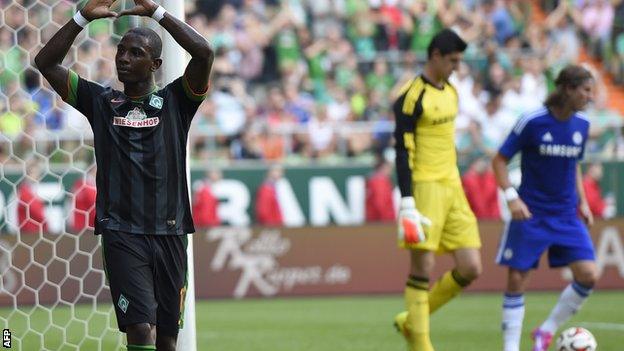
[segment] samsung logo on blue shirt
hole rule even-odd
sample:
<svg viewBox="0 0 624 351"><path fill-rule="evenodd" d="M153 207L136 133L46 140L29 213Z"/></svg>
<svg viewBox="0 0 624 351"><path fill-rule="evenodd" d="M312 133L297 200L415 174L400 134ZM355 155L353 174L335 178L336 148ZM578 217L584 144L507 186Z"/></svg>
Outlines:
<svg viewBox="0 0 624 351"><path fill-rule="evenodd" d="M552 156L574 158L578 158L582 148L578 146L565 145L551 144L540 144L539 151L540 155L547 156Z"/></svg>

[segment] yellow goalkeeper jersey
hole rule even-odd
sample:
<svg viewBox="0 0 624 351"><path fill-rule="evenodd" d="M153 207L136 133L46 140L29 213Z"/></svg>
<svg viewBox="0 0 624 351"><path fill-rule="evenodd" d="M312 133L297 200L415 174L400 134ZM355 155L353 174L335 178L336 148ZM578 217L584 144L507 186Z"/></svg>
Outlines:
<svg viewBox="0 0 624 351"><path fill-rule="evenodd" d="M412 182L441 181L439 182L460 182L460 176L457 166L457 158L455 144L455 121L458 111L458 95L456 89L447 81L442 88L436 87L422 75L407 83L401 90L394 107L397 125L402 135L397 135L397 143L402 143L408 154L408 159ZM397 145L400 149L402 145Z"/></svg>

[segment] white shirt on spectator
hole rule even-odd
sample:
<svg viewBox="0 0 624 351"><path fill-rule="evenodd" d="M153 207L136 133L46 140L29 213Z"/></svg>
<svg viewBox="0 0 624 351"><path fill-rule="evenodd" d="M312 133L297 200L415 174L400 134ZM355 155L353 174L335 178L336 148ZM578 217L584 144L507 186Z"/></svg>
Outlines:
<svg viewBox="0 0 624 351"><path fill-rule="evenodd" d="M237 134L244 126L246 119L244 107L232 94L216 90L212 95L212 99L215 105L215 114L218 128L225 135L229 136Z"/></svg>
<svg viewBox="0 0 624 351"><path fill-rule="evenodd" d="M547 95L547 87L546 80L543 74L536 76L530 73L526 73L522 75L521 84L521 89L523 97L523 101L525 101L525 111L526 111L538 108L543 104Z"/></svg>
<svg viewBox="0 0 624 351"><path fill-rule="evenodd" d="M495 150L501 146L507 135L513 127L517 118L509 111L502 107L500 107L492 116L483 115L484 118L481 122L481 134L486 147Z"/></svg>
<svg viewBox="0 0 624 351"><path fill-rule="evenodd" d="M313 150L318 151L324 150L329 147L334 137L334 124L326 120L324 121L320 121L316 118L313 118L308 125L309 136L310 140Z"/></svg>

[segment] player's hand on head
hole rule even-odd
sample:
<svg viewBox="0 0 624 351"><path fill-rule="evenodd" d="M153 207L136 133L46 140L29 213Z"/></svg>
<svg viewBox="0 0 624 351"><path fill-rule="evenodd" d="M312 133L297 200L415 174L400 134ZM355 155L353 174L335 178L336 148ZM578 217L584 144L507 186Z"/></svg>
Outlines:
<svg viewBox="0 0 624 351"><path fill-rule="evenodd" d="M532 215L527 206L520 198L516 199L508 202L508 207L514 220L522 220L531 219Z"/></svg>
<svg viewBox="0 0 624 351"><path fill-rule="evenodd" d="M80 11L83 17L89 21L101 18L117 17L117 13L111 10L111 8L116 1L117 0L90 0Z"/></svg>
<svg viewBox="0 0 624 351"><path fill-rule="evenodd" d="M155 1L149 0L134 0L135 6L131 9L120 11L118 17L129 15L134 15L150 17L152 16L159 5L154 2Z"/></svg>
<svg viewBox="0 0 624 351"><path fill-rule="evenodd" d="M417 210L415 206L415 202L413 197L403 197L401 201L398 220L398 237L399 241L408 244L414 244L426 241L425 231L422 226L431 226L431 221Z"/></svg>

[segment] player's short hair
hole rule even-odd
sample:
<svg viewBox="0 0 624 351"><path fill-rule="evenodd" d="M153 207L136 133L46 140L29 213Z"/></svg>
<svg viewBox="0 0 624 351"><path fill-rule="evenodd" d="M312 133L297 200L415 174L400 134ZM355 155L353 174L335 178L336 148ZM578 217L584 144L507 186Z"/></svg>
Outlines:
<svg viewBox="0 0 624 351"><path fill-rule="evenodd" d="M149 28L143 27L136 27L128 30L125 35L132 34L138 35L143 37L147 39L148 44L148 48L153 59L160 57L162 52L162 41L159 35L153 30Z"/></svg>
<svg viewBox="0 0 624 351"><path fill-rule="evenodd" d="M456 32L450 29L446 28L437 33L432 39L427 49L428 58L431 58L434 50L438 49L442 56L457 52L462 52L466 50L467 44Z"/></svg>
<svg viewBox="0 0 624 351"><path fill-rule="evenodd" d="M588 81L594 79L592 73L584 67L579 65L568 65L560 72L555 80L556 89L548 96L544 104L549 107L556 106L560 106L564 104L566 99L565 89L570 88L576 88Z"/></svg>

